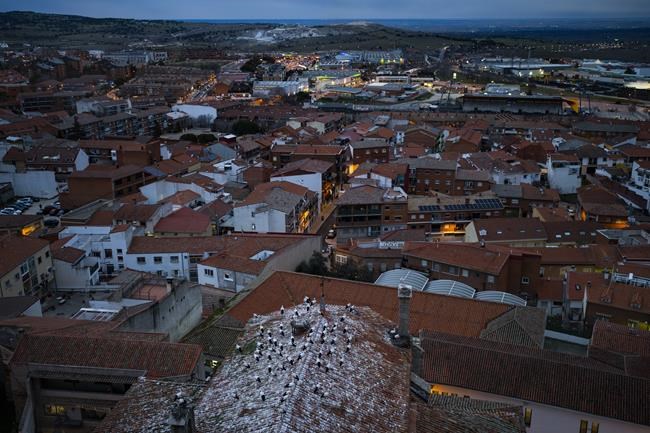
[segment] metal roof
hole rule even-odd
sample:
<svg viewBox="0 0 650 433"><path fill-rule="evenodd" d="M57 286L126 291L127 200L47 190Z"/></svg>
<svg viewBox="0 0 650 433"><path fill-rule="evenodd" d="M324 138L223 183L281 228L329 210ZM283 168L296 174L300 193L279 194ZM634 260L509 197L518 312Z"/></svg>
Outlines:
<svg viewBox="0 0 650 433"><path fill-rule="evenodd" d="M401 284L406 284L411 286L413 290L422 291L428 282L428 277L425 275L419 272L407 269L395 269L393 270L387 271L381 274L375 282L375 284L385 286L397 288Z"/></svg>
<svg viewBox="0 0 650 433"><path fill-rule="evenodd" d="M476 293L474 298L478 300L507 304L515 306L526 306L527 302L523 299L515 295L509 293L498 291L483 291Z"/></svg>
<svg viewBox="0 0 650 433"><path fill-rule="evenodd" d="M442 280L430 281L423 290L424 292L452 296L467 298L472 299L477 291L475 289L463 283L457 281L444 279Z"/></svg>

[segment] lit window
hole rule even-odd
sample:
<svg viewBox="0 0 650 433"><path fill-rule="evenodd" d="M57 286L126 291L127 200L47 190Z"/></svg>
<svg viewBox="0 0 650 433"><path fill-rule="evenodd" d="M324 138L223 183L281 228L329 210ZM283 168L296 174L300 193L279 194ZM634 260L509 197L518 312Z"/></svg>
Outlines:
<svg viewBox="0 0 650 433"><path fill-rule="evenodd" d="M580 427L579 432L582 433L587 433L588 421L586 420L581 420L580 423Z"/></svg>
<svg viewBox="0 0 650 433"><path fill-rule="evenodd" d="M591 433L598 433L599 431L599 423L595 422L592 422Z"/></svg>
<svg viewBox="0 0 650 433"><path fill-rule="evenodd" d="M525 409L524 418L525 426L528 427L532 426L531 425L532 417L532 410L531 408L527 408Z"/></svg>
<svg viewBox="0 0 650 433"><path fill-rule="evenodd" d="M45 413L48 415L54 416L65 415L65 410L64 406L56 405L45 405Z"/></svg>

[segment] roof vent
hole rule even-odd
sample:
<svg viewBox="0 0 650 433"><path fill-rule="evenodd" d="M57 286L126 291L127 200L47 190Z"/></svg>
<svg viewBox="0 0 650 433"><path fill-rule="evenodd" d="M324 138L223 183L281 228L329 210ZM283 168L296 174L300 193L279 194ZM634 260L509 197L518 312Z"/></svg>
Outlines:
<svg viewBox="0 0 650 433"><path fill-rule="evenodd" d="M167 422L171 429L172 433L192 433L196 432L194 421L194 410L193 406L189 404L185 396L179 392L175 397L171 409L170 415Z"/></svg>

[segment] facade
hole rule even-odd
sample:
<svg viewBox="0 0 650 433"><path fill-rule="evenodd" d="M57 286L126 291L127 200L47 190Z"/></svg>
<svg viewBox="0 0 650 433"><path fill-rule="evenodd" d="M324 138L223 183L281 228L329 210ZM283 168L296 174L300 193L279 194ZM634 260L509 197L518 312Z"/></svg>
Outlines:
<svg viewBox="0 0 650 433"><path fill-rule="evenodd" d="M502 95L467 94L463 96L462 109L465 112L494 112L498 113L503 112L521 114L562 114L563 110L563 100L561 97L543 96L512 95L514 96Z"/></svg>
<svg viewBox="0 0 650 433"><path fill-rule="evenodd" d="M557 189L560 194L575 194L582 182L580 174L581 170L581 163L575 155L557 154L548 155L547 164L548 181L551 188Z"/></svg>
<svg viewBox="0 0 650 433"><path fill-rule="evenodd" d="M284 181L259 184L252 193L241 202L236 204L233 210L233 230L238 231L289 233L302 233L307 232L318 213L318 195L305 187Z"/></svg>
<svg viewBox="0 0 650 433"><path fill-rule="evenodd" d="M417 270L426 274L432 279L451 279L466 284L478 291L492 290L511 293L525 297L534 297L541 285L539 274L540 258L539 254L522 250L486 244L487 245L460 243L422 243L412 242L404 245L402 267Z"/></svg>
<svg viewBox="0 0 650 433"><path fill-rule="evenodd" d="M324 203L328 203L332 201L337 187L337 179L333 164L327 161L311 159L304 159L288 163L287 165L273 173L270 178L271 182L284 181L296 184L307 188L318 195L319 207Z"/></svg>
<svg viewBox="0 0 650 433"><path fill-rule="evenodd" d="M49 243L43 239L5 234L0 234L0 249L4 252L0 261L0 297L31 295L39 296L45 293L54 279L53 266Z"/></svg>
<svg viewBox="0 0 650 433"><path fill-rule="evenodd" d="M340 196L336 202L337 206L336 212L337 242L343 242L352 238L376 237L385 232L406 228L408 205L408 196L401 188L397 187L388 189L371 186L358 186L350 189Z"/></svg>

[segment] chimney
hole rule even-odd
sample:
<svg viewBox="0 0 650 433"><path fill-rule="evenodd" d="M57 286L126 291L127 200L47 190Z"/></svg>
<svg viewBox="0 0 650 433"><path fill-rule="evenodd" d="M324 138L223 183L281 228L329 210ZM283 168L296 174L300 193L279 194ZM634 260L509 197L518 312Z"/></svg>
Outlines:
<svg viewBox="0 0 650 433"><path fill-rule="evenodd" d="M173 286L173 278L169 277L168 277L166 279L166 293L168 294L172 292Z"/></svg>
<svg viewBox="0 0 650 433"><path fill-rule="evenodd" d="M171 408L170 414L167 422L170 427L172 433L195 433L196 431L194 420L194 407L187 402L182 393L177 393Z"/></svg>
<svg viewBox="0 0 650 433"><path fill-rule="evenodd" d="M408 347L410 344L409 319L410 311L410 303L412 296L412 286L404 284L399 284L397 292L399 303L399 317L398 338L394 338L396 344L401 347Z"/></svg>

